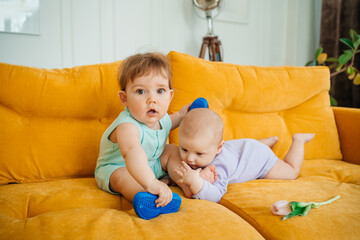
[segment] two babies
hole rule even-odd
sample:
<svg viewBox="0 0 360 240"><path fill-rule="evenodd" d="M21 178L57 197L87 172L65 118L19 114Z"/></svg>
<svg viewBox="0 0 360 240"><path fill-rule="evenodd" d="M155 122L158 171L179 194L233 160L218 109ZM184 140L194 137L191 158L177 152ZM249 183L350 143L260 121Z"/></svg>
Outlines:
<svg viewBox="0 0 360 240"><path fill-rule="evenodd" d="M176 212L181 203L180 197L172 192L165 182L158 180L168 172L170 176L183 190L186 196L218 202L225 192L229 183L246 181L258 178L283 179L293 179L297 177L304 157L304 144L313 138L314 134L294 134L291 148L283 161L278 159L269 147L276 143L277 138L273 137L259 141L248 139L233 140L224 142L222 139L223 125L221 118L214 112L208 109L194 109L188 112L190 104L185 105L176 113L169 115L167 112L174 93L172 86L172 75L168 57L160 53L146 53L129 56L119 68L118 80L120 88L118 95L125 108L106 130L101 138L99 155L95 171L95 178L99 188L113 194L121 194L131 202L139 192L147 192L156 196L154 208L165 207L169 208L169 212ZM180 123L180 147L166 143L170 131L178 127ZM171 202L176 195L176 205L166 206ZM149 201L146 196L140 198L140 203ZM150 217L155 217L157 213Z"/></svg>

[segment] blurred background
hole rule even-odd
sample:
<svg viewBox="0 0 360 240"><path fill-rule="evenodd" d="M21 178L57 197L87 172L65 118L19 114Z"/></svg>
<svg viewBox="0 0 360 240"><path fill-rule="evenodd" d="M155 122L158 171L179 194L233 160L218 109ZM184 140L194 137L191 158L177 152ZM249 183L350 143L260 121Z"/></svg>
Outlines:
<svg viewBox="0 0 360 240"><path fill-rule="evenodd" d="M204 11L195 13L192 0L0 0L0 62L44 68L62 68L120 60L138 52L159 51L166 54L170 51L177 51L198 57L203 39L207 32L207 24ZM221 42L223 62L247 65L270 66L290 65L303 66L310 60L314 59L315 52L321 44L329 57L339 57L346 47L339 42L340 37L349 37L349 30L354 29L359 33L360 13L360 0L224 0L219 15L213 18L213 30ZM332 78L332 86L331 95L335 97L339 106L360 106L360 86L348 81L347 77L340 74ZM358 66L358 55L354 65Z"/></svg>
<svg viewBox="0 0 360 240"><path fill-rule="evenodd" d="M26 9L25 2L39 3L39 10L33 16L37 15L38 27L37 35L0 32L0 62L48 68L60 68L81 65L115 61L141 51L159 51L165 54L172 50L195 56L199 55L202 39L207 30L206 20L195 14L192 0L42 0L38 1L24 0L19 2L21 7ZM214 18L214 32L219 38L222 44L224 62L240 64L259 65L304 65L311 57L318 46L319 38L321 14L321 0L225 0L220 15ZM5 16L4 7L0 7L0 16ZM0 4L6 4L10 0L1 0Z"/></svg>

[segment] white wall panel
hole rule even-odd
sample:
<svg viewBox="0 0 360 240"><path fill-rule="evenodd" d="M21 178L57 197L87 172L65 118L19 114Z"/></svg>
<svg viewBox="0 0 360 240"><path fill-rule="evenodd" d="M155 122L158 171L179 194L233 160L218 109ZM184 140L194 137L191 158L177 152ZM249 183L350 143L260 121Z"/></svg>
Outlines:
<svg viewBox="0 0 360 240"><path fill-rule="evenodd" d="M59 6L60 16L59 14L60 21L60 25L61 47L61 63L62 63L61 67L72 67L74 63L73 54L73 33L72 14L73 16L72 5L71 0L61 0L63 1L59 1L60 7Z"/></svg>
<svg viewBox="0 0 360 240"><path fill-rule="evenodd" d="M115 58L115 20L114 22L115 14L115 0L99 0L99 7L100 35L99 45L100 47L100 62L112 62Z"/></svg>
<svg viewBox="0 0 360 240"><path fill-rule="evenodd" d="M99 0L72 0L72 23L73 49L73 53L74 65L92 64L95 60L100 61L100 42L101 37L100 30L100 13Z"/></svg>
<svg viewBox="0 0 360 240"><path fill-rule="evenodd" d="M61 67L62 65L61 31L60 12L60 4L58 0L48 0L44 1L41 1L40 14L40 35L26 35L22 34L0 33L0 62L15 64L48 68Z"/></svg>
<svg viewBox="0 0 360 240"><path fill-rule="evenodd" d="M194 13L191 0L40 0L40 36L0 33L0 62L48 68L58 68L115 61L121 59L138 52L151 51L160 51L166 54L172 50L186 53L198 57L203 37L207 30L206 20L200 18ZM219 37L223 45L225 62L250 65L302 65L311 58L318 41L321 0L226 0L232 8L223 10L224 17L220 17L214 21L214 31ZM234 9L242 6L247 9ZM242 15L237 19L236 12Z"/></svg>
<svg viewBox="0 0 360 240"><path fill-rule="evenodd" d="M151 6L152 2L147 0L135 0L131 1L125 0L116 0L115 3L115 35L116 47L115 51L116 55L116 58L121 59L128 56L133 54L139 51L143 51L150 47L151 27Z"/></svg>

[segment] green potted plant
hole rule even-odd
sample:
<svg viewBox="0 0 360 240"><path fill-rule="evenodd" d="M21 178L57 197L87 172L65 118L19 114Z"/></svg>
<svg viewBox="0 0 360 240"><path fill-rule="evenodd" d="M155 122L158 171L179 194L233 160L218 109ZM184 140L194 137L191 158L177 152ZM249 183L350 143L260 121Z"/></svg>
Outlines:
<svg viewBox="0 0 360 240"><path fill-rule="evenodd" d="M354 66L354 62L356 54L360 53L360 48L359 50L360 42L360 35L355 30L351 29L350 32L350 38L341 38L340 42L344 43L349 49L344 50L344 52L337 58L332 57L328 58L327 54L323 52L323 48L320 46L315 52L314 59L306 63L306 66L323 66L327 65L329 68L331 73L330 77L333 77L337 75L342 73L347 74L348 79L352 81L354 85L360 85L360 70ZM337 105L336 100L331 97L331 105Z"/></svg>

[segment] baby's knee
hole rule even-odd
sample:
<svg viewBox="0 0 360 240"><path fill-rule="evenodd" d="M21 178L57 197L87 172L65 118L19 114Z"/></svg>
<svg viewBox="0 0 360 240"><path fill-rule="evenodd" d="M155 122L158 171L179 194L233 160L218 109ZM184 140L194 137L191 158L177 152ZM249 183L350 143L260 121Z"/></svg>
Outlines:
<svg viewBox="0 0 360 240"><path fill-rule="evenodd" d="M266 174L264 178L269 179L289 180L296 180L300 172L300 169L297 169L292 166L289 164L279 159L270 171Z"/></svg>
<svg viewBox="0 0 360 240"><path fill-rule="evenodd" d="M296 169L292 168L292 171L289 171L288 174L288 180L294 180L298 178L300 171Z"/></svg>

